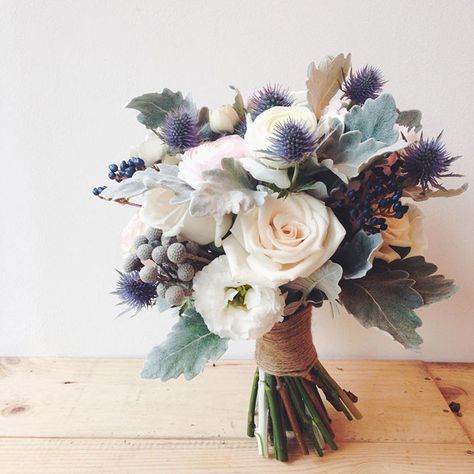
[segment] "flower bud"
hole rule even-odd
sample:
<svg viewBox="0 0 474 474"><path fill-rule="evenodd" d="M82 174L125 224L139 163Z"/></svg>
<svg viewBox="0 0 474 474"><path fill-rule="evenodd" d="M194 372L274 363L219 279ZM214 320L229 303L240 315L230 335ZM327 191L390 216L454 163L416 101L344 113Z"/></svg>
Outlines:
<svg viewBox="0 0 474 474"><path fill-rule="evenodd" d="M239 122L239 117L237 113L234 108L230 105L224 105L210 111L209 116L209 123L211 130L217 133L226 133L224 132L233 133L235 125Z"/></svg>

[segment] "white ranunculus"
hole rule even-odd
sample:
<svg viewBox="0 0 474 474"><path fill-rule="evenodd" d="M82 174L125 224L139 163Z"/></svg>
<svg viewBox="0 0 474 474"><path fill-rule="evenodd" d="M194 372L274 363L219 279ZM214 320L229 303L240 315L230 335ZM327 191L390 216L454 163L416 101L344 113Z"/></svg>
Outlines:
<svg viewBox="0 0 474 474"><path fill-rule="evenodd" d="M255 285L246 280L235 279L232 275L229 266L227 257L224 255L214 260L195 275L193 282L193 293L195 308L202 316L210 331L222 337L229 338L234 340L259 338L271 329L275 323L281 321L285 304L284 298L279 289Z"/></svg>
<svg viewBox="0 0 474 474"><path fill-rule="evenodd" d="M204 172L213 169L222 169L221 163L223 158L229 158L240 159L246 155L246 149L244 140L239 135L229 135L213 141L206 142L196 147L190 149L180 156L179 169L178 177L183 180L195 189L199 189L200 185L205 181Z"/></svg>
<svg viewBox="0 0 474 474"><path fill-rule="evenodd" d="M234 108L230 105L223 105L215 109L210 110L209 115L209 123L211 130L217 133L232 133L235 127L239 121L239 117L237 113Z"/></svg>
<svg viewBox="0 0 474 474"><path fill-rule="evenodd" d="M173 191L159 187L148 190L144 195L143 204L140 210L140 219L149 226L162 229L165 236L173 236L180 235L199 244L203 245L208 244L221 237L229 230L232 220L230 216L225 215L218 229L215 219L207 216L203 217L194 217L189 214L189 202L185 202L180 204L170 204L170 200L174 197Z"/></svg>
<svg viewBox="0 0 474 474"><path fill-rule="evenodd" d="M388 226L386 231L381 231L383 242L379 250L375 253L375 257L389 262L400 259L400 255L389 246L403 247L404 248L410 247L410 252L407 257L423 255L422 254L427 247L427 242L423 227L423 222L424 216L420 210L414 204L410 204L407 212L400 220L394 217L385 219Z"/></svg>
<svg viewBox="0 0 474 474"><path fill-rule="evenodd" d="M307 194L290 194L286 199L278 199L275 194L266 196L264 205L243 214L239 214L231 230L232 234L224 240L223 246L229 260L230 267L235 278L248 281L252 279L264 285L279 286L300 277L306 277L322 266L334 254L345 235L345 230L332 211L321 201Z"/></svg>
<svg viewBox="0 0 474 474"><path fill-rule="evenodd" d="M150 133L143 142L139 145L131 148L129 152L131 157L138 157L142 159L147 167L151 167L156 163L162 161L167 155L168 150L168 146L158 137L154 133Z"/></svg>
<svg viewBox="0 0 474 474"><path fill-rule="evenodd" d="M308 128L309 132L314 133L317 127L317 121L316 117L312 111L306 107L300 106L294 106L288 107L279 106L268 109L256 117L253 123L249 124L245 136L245 140L247 148L251 156L258 157L268 157L268 154L264 152L272 147L270 139L274 133L277 124L281 124L291 119L303 124Z"/></svg>

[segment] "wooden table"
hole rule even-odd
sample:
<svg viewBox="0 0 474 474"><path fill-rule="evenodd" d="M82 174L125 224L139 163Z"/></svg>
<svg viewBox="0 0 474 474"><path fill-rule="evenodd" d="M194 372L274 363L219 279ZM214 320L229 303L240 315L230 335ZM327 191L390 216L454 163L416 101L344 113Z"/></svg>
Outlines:
<svg viewBox="0 0 474 474"><path fill-rule="evenodd" d="M359 396L359 406L365 417L360 421L349 422L334 412L333 417L339 449L320 458L313 454L301 458L296 450L290 451L291 462L287 464L257 457L255 440L245 437L246 410L254 363L225 361L207 367L203 374L190 382L175 380L165 383L140 379L138 375L142 362L138 360L108 359L34 359L2 358L0 364L0 473L54 474L59 473L103 474L180 473L276 473L280 472L366 474L401 473L474 473L474 364L458 364L388 361L329 361L325 365L342 386L349 388ZM462 417L458 417L447 408L452 400L461 403Z"/></svg>

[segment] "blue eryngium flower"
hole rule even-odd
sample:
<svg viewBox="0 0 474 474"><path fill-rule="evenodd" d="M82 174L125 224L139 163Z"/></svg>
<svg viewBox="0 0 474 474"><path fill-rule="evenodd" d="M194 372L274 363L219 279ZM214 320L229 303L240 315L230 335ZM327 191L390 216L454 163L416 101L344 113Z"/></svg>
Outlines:
<svg viewBox="0 0 474 474"><path fill-rule="evenodd" d="M368 99L374 99L379 96L385 83L382 74L380 70L371 66L367 65L353 74L352 70L349 76L342 85L341 89L345 96L357 105L361 105Z"/></svg>
<svg viewBox="0 0 474 474"><path fill-rule="evenodd" d="M414 184L420 184L425 192L431 186L436 188L440 188L439 178L456 175L447 173L451 163L458 157L451 157L447 151L444 144L441 141L441 133L437 138L425 139L422 136L420 140L407 148L403 156L403 169L409 181Z"/></svg>
<svg viewBox="0 0 474 474"><path fill-rule="evenodd" d="M249 98L248 105L248 113L249 111L253 120L259 115L266 110L276 106L283 106L287 107L292 105L293 101L288 90L277 84L273 85L270 84L254 92L252 96Z"/></svg>
<svg viewBox="0 0 474 474"><path fill-rule="evenodd" d="M273 134L270 138L271 145L270 152L275 155L286 159L291 162L299 161L314 151L317 145L317 141L313 133L309 130L305 124L291 118L283 122L276 124Z"/></svg>
<svg viewBox="0 0 474 474"><path fill-rule="evenodd" d="M143 309L152 305L153 301L157 296L155 284L146 283L140 280L138 272L135 271L127 274L119 271L120 277L117 283L116 290L111 293L118 295L120 299L120 304L124 304L128 306L128 308L124 313L130 310L134 310L135 314L142 309Z"/></svg>
<svg viewBox="0 0 474 474"><path fill-rule="evenodd" d="M164 142L170 147L173 152L183 152L189 148L197 146L200 142L199 129L195 115L185 109L178 109L178 110L170 112L167 116L164 124L161 129L161 136Z"/></svg>

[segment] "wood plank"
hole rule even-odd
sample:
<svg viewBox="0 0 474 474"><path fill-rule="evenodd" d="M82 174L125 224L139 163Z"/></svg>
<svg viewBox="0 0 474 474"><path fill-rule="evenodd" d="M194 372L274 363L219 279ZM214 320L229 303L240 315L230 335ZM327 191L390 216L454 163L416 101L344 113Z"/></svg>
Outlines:
<svg viewBox="0 0 474 474"><path fill-rule="evenodd" d="M243 438L250 383L255 366L253 362L220 361L215 367L209 366L202 375L190 382L175 380L165 383L140 379L139 372L143 361L118 359L27 359L5 358L0 361L0 432L2 436L88 438ZM444 411L447 404L421 362L380 361L326 362L328 369L344 388L348 388L360 397L359 407L364 414L364 420L350 423L338 413L332 413L338 441L417 443L469 443L468 438L455 418Z"/></svg>
<svg viewBox="0 0 474 474"><path fill-rule="evenodd" d="M474 470L474 456L471 445L449 444L424 444L348 443L342 445L339 452L329 453L320 459L314 454L297 458L286 464L259 457L252 442L241 440L167 440L155 440L27 439L0 439L0 464L2 474L99 474L194 473L198 474L227 473L275 473L286 472L329 474L327 473L348 474L358 473L371 474L430 474L441 473L472 474Z"/></svg>
<svg viewBox="0 0 474 474"><path fill-rule="evenodd" d="M427 366L429 371L443 396L448 404L452 401L460 403L462 416L458 418L455 414L451 415L456 418L470 438L471 442L474 442L474 363L429 363Z"/></svg>

